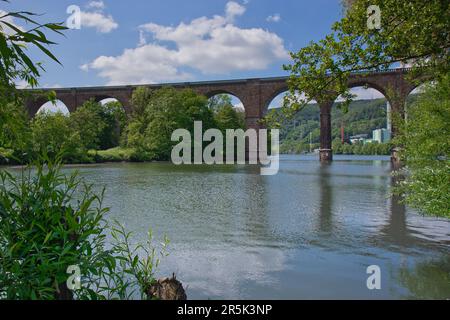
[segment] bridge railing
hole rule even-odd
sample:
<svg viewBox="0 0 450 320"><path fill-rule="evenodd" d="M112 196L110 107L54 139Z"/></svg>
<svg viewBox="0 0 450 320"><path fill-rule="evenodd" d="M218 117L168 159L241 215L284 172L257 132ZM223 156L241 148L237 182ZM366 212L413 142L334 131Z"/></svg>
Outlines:
<svg viewBox="0 0 450 320"><path fill-rule="evenodd" d="M404 67L402 68L391 68L383 70L367 70L355 71L351 72L352 76L354 74L375 74L380 73L399 72L408 72L414 69L411 67Z"/></svg>

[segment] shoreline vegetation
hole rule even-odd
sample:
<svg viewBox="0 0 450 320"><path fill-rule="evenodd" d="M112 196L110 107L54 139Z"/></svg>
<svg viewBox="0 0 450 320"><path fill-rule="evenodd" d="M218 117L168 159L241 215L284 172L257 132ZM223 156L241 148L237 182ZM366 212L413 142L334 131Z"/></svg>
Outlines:
<svg viewBox="0 0 450 320"><path fill-rule="evenodd" d="M30 119L22 104L10 102L5 109L0 110L0 117L7 119L0 135L0 164L25 164L36 159L40 155L45 154L52 158L61 153L63 163L94 163L128 161L135 162L169 160L173 146L178 143L171 140L172 132L177 129L185 129L192 133L194 129L194 121L202 121L204 131L215 127L224 133L226 129L245 129L244 113L234 107L229 95L218 95L209 99L188 89L178 90L171 88L164 88L155 90L142 87L135 90L132 97L132 113L127 117L121 104L116 101L104 104L91 100L78 107L76 111L67 115L60 112L41 111Z"/></svg>
<svg viewBox="0 0 450 320"><path fill-rule="evenodd" d="M136 164L143 163L141 164L149 163L172 164L171 160L152 160L144 161L122 160L109 160L105 159L104 161L78 162L80 163L66 163L62 164L62 168L80 168L99 165L116 164L122 163L123 164ZM27 168L30 164L0 164L0 169L4 169L23 170ZM336 155L360 156L389 157L391 156L388 154L355 154L333 153ZM318 153L313 152L311 153L282 153L279 155L295 155L314 156L318 157ZM100 152L105 151L110 151L108 150L100 150ZM89 151L92 152L99 152L94 150ZM200 165L205 165L204 163Z"/></svg>
<svg viewBox="0 0 450 320"><path fill-rule="evenodd" d="M72 162L65 162L63 167L74 167L79 166L100 164L117 163L166 163L171 161L169 160L142 160L135 156L136 150L128 148L115 147L107 150L89 150L87 153L88 158L84 161ZM386 144L378 144L381 150L388 150L387 152L381 153L371 153L363 150L365 149L363 145L353 145L344 144L342 147L345 151L340 148L338 152L333 149L333 154L337 155L372 156L390 156L390 145ZM26 164L15 163L14 161L10 161L9 163L1 162L0 167L21 168L26 168ZM279 155L319 155L315 152L283 152ZM355 153L355 147L362 151Z"/></svg>

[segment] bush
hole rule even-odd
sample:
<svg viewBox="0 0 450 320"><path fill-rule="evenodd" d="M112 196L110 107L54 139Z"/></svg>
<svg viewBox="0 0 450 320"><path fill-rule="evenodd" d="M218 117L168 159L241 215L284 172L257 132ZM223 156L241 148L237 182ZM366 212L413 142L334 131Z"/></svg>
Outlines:
<svg viewBox="0 0 450 320"><path fill-rule="evenodd" d="M28 116L23 106L18 103L6 103L6 102L0 106L0 149L4 151L0 151L0 163L18 163L29 158L30 154L30 147L31 140Z"/></svg>
<svg viewBox="0 0 450 320"><path fill-rule="evenodd" d="M221 130L224 134L226 129L241 129L245 130L245 113L236 110L232 103L231 97L227 95L218 95L209 99L209 108L214 111L214 118L215 124L219 130Z"/></svg>
<svg viewBox="0 0 450 320"><path fill-rule="evenodd" d="M125 113L120 103L116 102L110 102L104 105L91 99L81 106L70 116L70 120L74 128L80 135L83 146L87 149L98 149L103 150L115 147L119 145L120 135L124 127L125 119Z"/></svg>
<svg viewBox="0 0 450 320"><path fill-rule="evenodd" d="M88 155L93 157L94 161L99 163L106 162L115 162L130 161L134 161L136 156L136 151L131 148L125 148L117 147L112 149L104 150L89 150Z"/></svg>
<svg viewBox="0 0 450 320"><path fill-rule="evenodd" d="M400 133L395 142L401 147L400 153L405 162L406 167L403 173L407 176L397 187L396 192L404 196L406 203L426 214L450 218L450 202L448 198L450 191L450 143L449 139L450 133L450 73L441 78L433 85L428 85L425 90L408 109L408 118L406 122L395 119L400 125Z"/></svg>
<svg viewBox="0 0 450 320"><path fill-rule="evenodd" d="M109 210L102 206L103 191L100 195L94 193L91 186L86 184L74 173L69 176L62 174L60 163L47 165L37 164L35 168L29 167L18 175L5 171L0 171L0 299L126 299L131 298L136 287L140 290L141 298L146 298L146 290L154 281L154 272L159 263L159 255L152 243L151 232L147 246L131 246L130 241L131 234L119 225L112 229L113 244L110 250L105 250L105 238L109 227L103 217ZM81 288L72 288L68 287L69 267L78 268L81 281ZM161 254L165 256L166 239L162 247ZM144 258L140 257L139 253L144 253Z"/></svg>
<svg viewBox="0 0 450 320"><path fill-rule="evenodd" d="M0 293L8 299L71 299L73 294L66 287L67 267L74 265L79 267L83 276L97 266L96 260L101 253L104 240L102 218L106 210L101 207L101 198L93 193L90 187L81 183L74 174L67 177L61 174L59 166L49 164L47 168L39 164L33 172L29 170L16 176L6 171L0 172L1 185L0 190ZM74 192L81 187L81 198L75 199Z"/></svg>
<svg viewBox="0 0 450 320"><path fill-rule="evenodd" d="M41 154L46 154L51 158L55 158L58 154L62 154L64 162L88 162L86 155L86 150L82 143L80 133L71 126L70 118L61 113L56 113L44 112L36 115L31 123L32 143L32 151L36 158Z"/></svg>
<svg viewBox="0 0 450 320"><path fill-rule="evenodd" d="M13 149L9 149L1 148L0 146L0 164L11 164L12 159L14 159L14 155L15 151Z"/></svg>
<svg viewBox="0 0 450 320"><path fill-rule="evenodd" d="M132 102L133 110L130 121L126 129L125 147L134 148L140 160L166 160L170 159L171 151L176 142L171 141L171 136L174 130L181 128L187 129L193 135L194 121L203 121L203 131L216 126L213 117L213 111L208 108L208 101L206 97L197 94L191 90L177 90L173 88L165 88L153 91L146 88L139 88L133 92Z"/></svg>

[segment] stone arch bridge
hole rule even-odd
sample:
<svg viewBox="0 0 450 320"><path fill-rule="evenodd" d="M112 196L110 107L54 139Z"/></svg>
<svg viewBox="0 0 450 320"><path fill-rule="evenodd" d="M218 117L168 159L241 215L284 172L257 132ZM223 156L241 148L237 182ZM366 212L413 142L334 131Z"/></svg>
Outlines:
<svg viewBox="0 0 450 320"><path fill-rule="evenodd" d="M168 86L181 89L189 88L208 97L224 93L231 94L240 99L244 106L247 127L257 129L262 128L258 121L263 118L272 100L279 94L288 90L287 81L289 77L274 77L272 78L263 78L219 81L191 82L150 85L142 85L152 89L156 89ZM132 111L130 102L133 90L140 86L121 86L87 87L31 90L32 94L25 105L31 116L35 115L39 109L47 100L44 95L45 91L54 90L58 99L64 103L70 112L74 111L85 102L91 99L98 101L108 98L115 98L121 103L128 114ZM384 95L390 104L392 112L397 112L403 115L406 99L409 94L417 85L417 81L408 81L406 76L411 69L403 68L380 72L362 73L351 74L348 81L348 88L363 86L376 89ZM320 141L320 161L327 161L332 160L331 139L331 110L336 96L330 96L330 101L320 102L320 124L321 128ZM395 133L395 127L392 132Z"/></svg>

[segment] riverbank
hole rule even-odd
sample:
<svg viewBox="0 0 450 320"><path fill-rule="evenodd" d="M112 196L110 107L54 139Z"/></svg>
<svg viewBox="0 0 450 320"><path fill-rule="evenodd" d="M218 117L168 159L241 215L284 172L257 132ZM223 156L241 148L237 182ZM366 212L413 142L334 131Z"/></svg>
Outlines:
<svg viewBox="0 0 450 320"><path fill-rule="evenodd" d="M77 158L76 160L72 159L65 160L64 163L67 165L77 165L101 163L128 162L150 162L159 161L151 158L142 153L137 152L134 148L126 148L116 147L111 149L103 150L90 150L84 153L82 157ZM7 166L20 166L25 165L24 161L19 161L14 158L13 153L15 153L11 150L4 149L4 152L0 153L0 165Z"/></svg>
<svg viewBox="0 0 450 320"><path fill-rule="evenodd" d="M126 148L117 147L105 150L89 150L86 157L84 157L83 161L79 161L65 162L64 167L73 167L100 164L117 163L171 163L170 159L166 160L157 160L149 158L147 159L140 154L133 148ZM390 153L384 154L365 154L339 153L334 153L335 156L340 156L335 160L348 160L346 156L353 157L353 156L361 158L362 156L365 160L372 159L377 160L387 158L384 160L389 160ZM280 159L287 158L294 156L299 156L313 160L319 159L319 153L314 152L312 153L280 153ZM0 166L19 168L24 167L27 165L10 160L7 162L1 162Z"/></svg>

